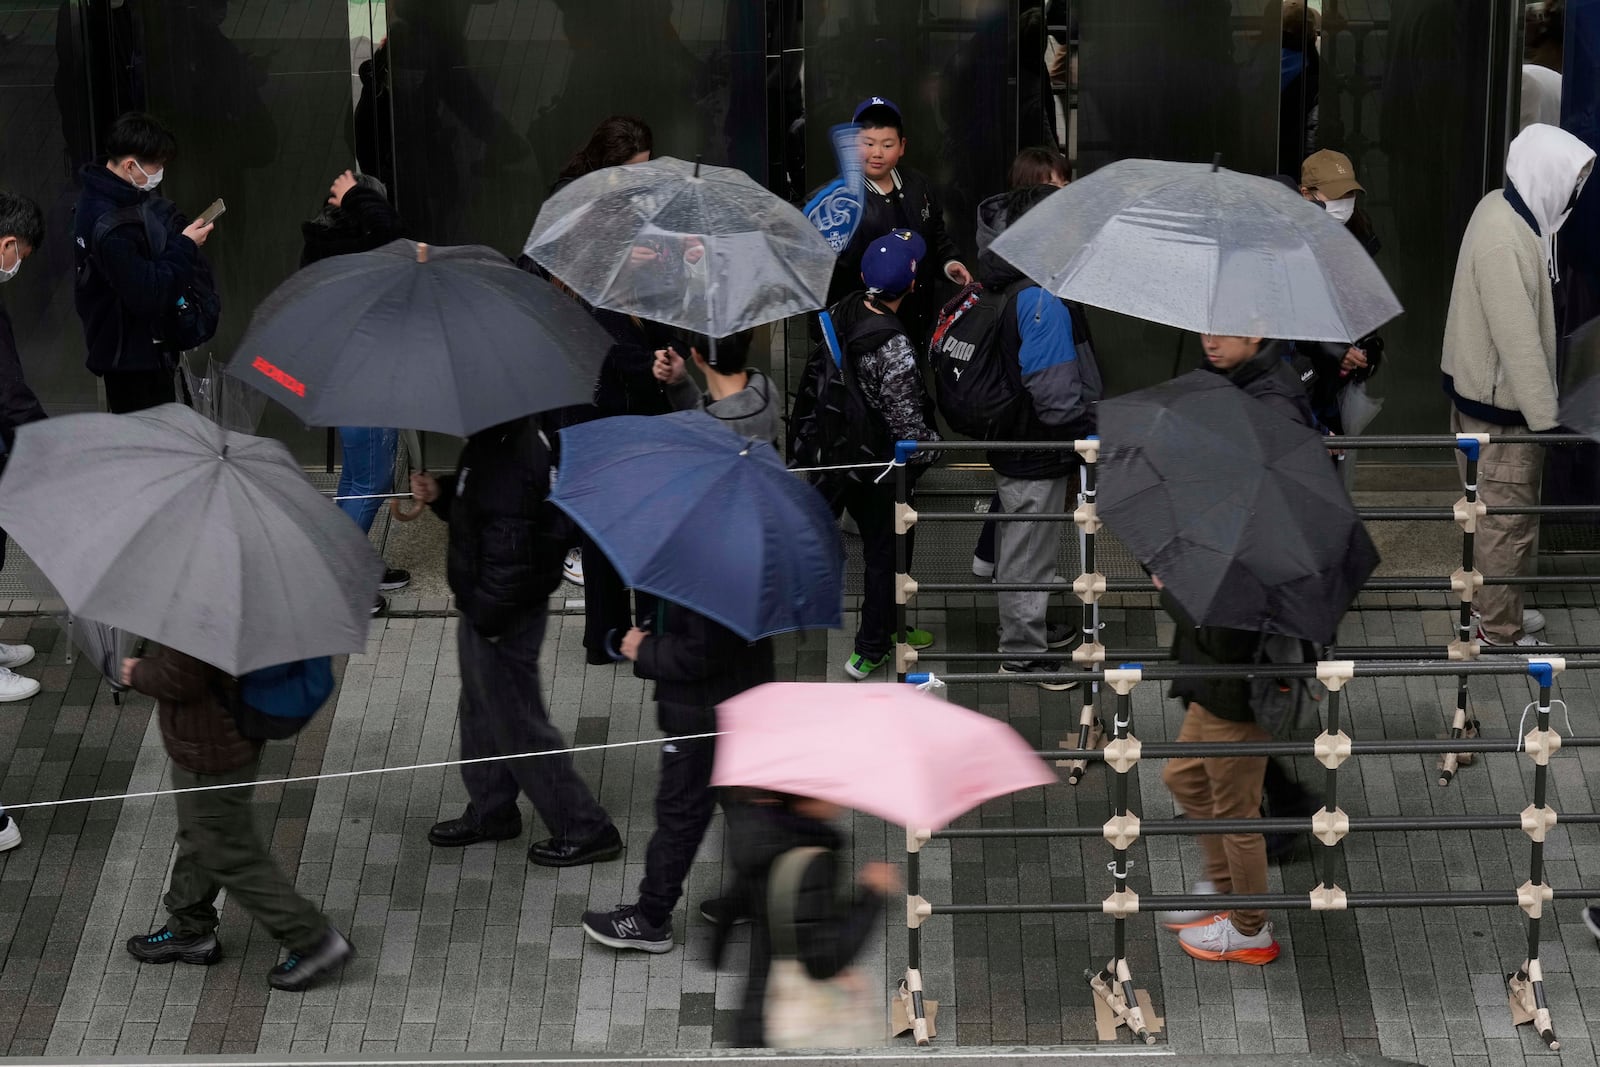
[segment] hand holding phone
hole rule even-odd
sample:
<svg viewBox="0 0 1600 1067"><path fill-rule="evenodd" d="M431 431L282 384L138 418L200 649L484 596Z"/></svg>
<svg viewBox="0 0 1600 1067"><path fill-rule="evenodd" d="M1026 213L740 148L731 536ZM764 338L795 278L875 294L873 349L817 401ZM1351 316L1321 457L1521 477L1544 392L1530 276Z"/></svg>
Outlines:
<svg viewBox="0 0 1600 1067"><path fill-rule="evenodd" d="M200 214L197 220L203 224L210 225L226 211L226 205L222 199L218 198Z"/></svg>

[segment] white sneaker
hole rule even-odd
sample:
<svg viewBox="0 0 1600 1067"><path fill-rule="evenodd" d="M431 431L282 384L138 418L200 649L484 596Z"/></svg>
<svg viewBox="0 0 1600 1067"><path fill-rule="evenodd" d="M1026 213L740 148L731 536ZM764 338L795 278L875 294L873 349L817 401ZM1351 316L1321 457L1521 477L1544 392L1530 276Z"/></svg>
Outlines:
<svg viewBox="0 0 1600 1067"><path fill-rule="evenodd" d="M566 556L563 567L563 574L567 581L579 586L584 586L584 577L582 563L581 548L571 548Z"/></svg>
<svg viewBox="0 0 1600 1067"><path fill-rule="evenodd" d="M1212 962L1233 962L1256 965L1264 965L1276 959L1280 953L1280 947L1274 937L1271 924L1267 924L1255 935L1248 936L1241 934L1227 915L1219 915L1209 923L1179 930L1179 946L1194 959Z"/></svg>
<svg viewBox="0 0 1600 1067"><path fill-rule="evenodd" d="M12 645L0 643L0 668L14 668L31 662L35 657L35 651L33 647L27 644L16 644Z"/></svg>
<svg viewBox="0 0 1600 1067"><path fill-rule="evenodd" d="M5 852L19 847L22 842L22 836L18 825L15 819L4 815L4 826L0 828L0 852Z"/></svg>
<svg viewBox="0 0 1600 1067"><path fill-rule="evenodd" d="M0 702L12 702L30 699L40 691L42 685L39 681L17 674L6 668L0 668Z"/></svg>
<svg viewBox="0 0 1600 1067"><path fill-rule="evenodd" d="M971 570L974 576L985 579L990 579L994 577L996 565L992 560L985 560L975 554L972 559Z"/></svg>
<svg viewBox="0 0 1600 1067"><path fill-rule="evenodd" d="M1524 608L1522 615L1522 628L1525 634L1535 634L1545 630L1547 623L1545 616L1535 608ZM1481 630L1481 614L1475 607L1471 613L1471 620L1474 627Z"/></svg>
<svg viewBox="0 0 1600 1067"><path fill-rule="evenodd" d="M1203 909L1159 912L1156 920L1167 929L1173 931L1181 931L1186 928L1209 923L1220 915L1226 914L1227 909ZM1200 880L1195 883L1192 890L1193 895L1217 895L1216 885L1211 880Z"/></svg>

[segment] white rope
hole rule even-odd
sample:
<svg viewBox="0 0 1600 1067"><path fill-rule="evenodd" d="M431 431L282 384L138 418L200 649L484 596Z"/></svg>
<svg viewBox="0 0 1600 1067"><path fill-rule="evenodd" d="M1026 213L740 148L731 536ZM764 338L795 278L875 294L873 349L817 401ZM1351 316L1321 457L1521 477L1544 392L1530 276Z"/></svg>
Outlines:
<svg viewBox="0 0 1600 1067"><path fill-rule="evenodd" d="M413 493L395 493L345 496L334 495L330 498L335 502L344 501L398 499L413 499ZM322 495L330 495L326 493Z"/></svg>
<svg viewBox="0 0 1600 1067"><path fill-rule="evenodd" d="M721 732L694 734L549 750L358 770L173 789L144 791L106 796L96 796L4 805L3 810L11 812L37 808L57 807L90 803L152 798L185 793L289 784L467 765L546 756L565 755L683 741L716 738Z"/></svg>

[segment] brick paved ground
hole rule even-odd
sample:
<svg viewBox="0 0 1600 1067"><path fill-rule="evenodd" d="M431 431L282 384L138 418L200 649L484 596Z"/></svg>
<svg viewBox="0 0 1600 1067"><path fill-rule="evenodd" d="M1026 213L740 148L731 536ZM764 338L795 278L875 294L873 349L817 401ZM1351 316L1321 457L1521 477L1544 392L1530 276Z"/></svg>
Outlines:
<svg viewBox="0 0 1600 1067"><path fill-rule="evenodd" d="M225 961L214 968L139 968L120 947L124 938L157 925L175 823L170 798L22 812L25 846L0 860L0 1049L12 1055L694 1049L726 1041L741 985L742 943L723 974L709 969L707 924L679 909L679 950L661 957L623 956L585 941L577 924L581 910L632 898L651 825L654 750L630 747L579 758L628 840L625 862L557 873L525 864L524 840L451 852L428 847L425 828L463 803L458 774L442 769L260 789L257 807L278 856L362 950L341 982L298 996L269 993L263 979L278 950L234 908L224 908ZM1193 963L1145 917L1132 922L1134 972L1166 1017L1174 1049L1225 1053L1349 1050L1462 1067L1553 1061L1530 1031L1510 1028L1501 975L1524 956L1519 911L1478 909L1275 916L1285 955L1267 969ZM1082 916L937 917L924 926L928 992L942 1003L940 1043L1055 1045L1093 1042L1092 1008L1080 971L1109 955L1109 921ZM0 639L35 642L44 691L29 704L0 706L0 796L13 803L162 787L167 770L147 700L116 706L87 663L65 664L65 642L50 619L7 618ZM264 774L275 776L443 760L452 756L457 677L452 619L401 616L377 624L368 654L348 661L333 714L325 714L292 745L270 745ZM937 842L924 851L925 896L961 903L1098 899L1109 889L1103 841ZM1527 838L1499 833L1357 835L1347 843L1349 889L1511 888L1527 878ZM1353 813L1516 812L1530 801L1527 757L1492 756L1441 790L1422 757L1364 757L1346 766L1345 807ZM568 736L585 745L651 736L654 724L645 686L617 668L584 666L579 615L554 625L544 653L551 703ZM1545 926L1544 970L1567 1065L1596 1062L1586 1012L1600 1013L1600 951L1566 901ZM1434 736L1441 728L1433 680L1384 680L1349 687L1354 736ZM1077 789L1061 784L990 804L960 825L1100 823L1107 813L1104 769L1094 769ZM996 684L955 690L954 697L1009 720L1030 741L1054 746L1076 721L1078 696ZM1353 643L1442 644L1449 624L1440 612L1393 611L1353 614L1344 639ZM1195 875L1194 843L1153 837L1135 848L1134 888L1176 891ZM1600 830L1558 828L1547 850L1552 884L1600 886ZM993 605L952 596L944 611L923 610L918 618L953 649L988 645ZM783 641L779 670L802 680L837 676L849 639L836 632ZM1588 783L1600 752L1568 749L1554 762L1552 803L1561 811L1595 811ZM1478 709L1491 734L1515 729L1529 686L1516 679L1478 687ZM890 916L861 964L889 988L903 966L905 932ZM1174 735L1179 717L1151 683L1137 690L1135 731L1150 741ZM1160 636L1149 612L1109 612L1108 645L1152 646ZM901 833L860 816L853 823L856 858L894 857ZM1600 636L1600 612L1547 607L1555 639ZM690 902L719 889L720 818L691 880ZM1581 674L1562 681L1578 733L1595 732L1595 699ZM1151 818L1171 813L1152 762L1139 768L1136 808ZM1273 889L1304 890L1320 880L1306 851L1273 874Z"/></svg>

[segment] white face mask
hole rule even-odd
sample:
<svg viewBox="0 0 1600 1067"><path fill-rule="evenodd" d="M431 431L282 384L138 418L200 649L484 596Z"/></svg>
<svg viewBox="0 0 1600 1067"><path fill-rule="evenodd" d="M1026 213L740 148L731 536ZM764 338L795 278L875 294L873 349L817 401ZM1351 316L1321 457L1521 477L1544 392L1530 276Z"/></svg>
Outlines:
<svg viewBox="0 0 1600 1067"><path fill-rule="evenodd" d="M164 167L159 167L153 172L146 172L136 159L132 161L134 167L145 180L143 184L134 181L134 187L142 191L149 191L155 189L163 179L164 173Z"/></svg>
<svg viewBox="0 0 1600 1067"><path fill-rule="evenodd" d="M19 249L14 244L13 252L17 257L15 263L8 268L0 265L0 284L7 282L14 278L20 269L22 261L22 256ZM0 264L3 264L3 254L0 254Z"/></svg>
<svg viewBox="0 0 1600 1067"><path fill-rule="evenodd" d="M1355 199L1351 197L1342 199L1325 202L1325 209L1328 215L1342 224L1347 224L1353 216L1355 205Z"/></svg>

